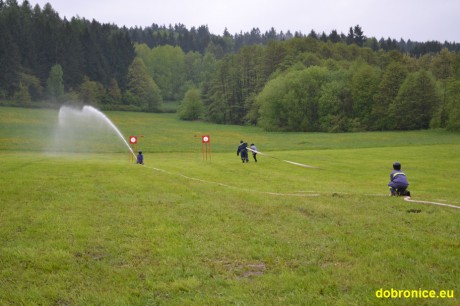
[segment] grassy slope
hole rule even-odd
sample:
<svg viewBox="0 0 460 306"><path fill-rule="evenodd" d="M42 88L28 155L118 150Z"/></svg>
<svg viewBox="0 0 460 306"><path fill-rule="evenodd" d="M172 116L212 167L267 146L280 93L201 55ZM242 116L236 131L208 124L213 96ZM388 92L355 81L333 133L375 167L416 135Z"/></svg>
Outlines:
<svg viewBox="0 0 460 306"><path fill-rule="evenodd" d="M439 201L460 205L458 190L460 135L436 131L397 133L325 134L269 134L256 128L219 126L196 122L179 122L171 115L107 113L125 135L145 135L140 145L145 153L146 165L142 167L127 163L127 153L48 155L41 152L47 145L58 114L52 111L0 108L0 199L0 303L81 304L334 304L414 303L413 300L377 300L374 291L380 288L454 290L457 299L441 301L453 305L458 302L460 269L460 215L458 210L410 203L384 196L391 164L395 159L402 161L416 199ZM320 170L302 168L261 156L258 163L240 164L235 153L239 138L256 142L260 150L279 158L320 166ZM212 160L202 161L200 136L208 132L212 138ZM420 209L421 213L409 213L410 209ZM440 300L421 300L435 304ZM108 149L102 140L101 150Z"/></svg>

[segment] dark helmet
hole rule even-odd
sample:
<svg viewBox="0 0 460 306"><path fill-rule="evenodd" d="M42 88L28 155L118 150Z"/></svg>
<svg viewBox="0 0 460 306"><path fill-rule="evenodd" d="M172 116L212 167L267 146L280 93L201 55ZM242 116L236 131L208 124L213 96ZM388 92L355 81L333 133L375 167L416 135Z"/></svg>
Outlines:
<svg viewBox="0 0 460 306"><path fill-rule="evenodd" d="M137 152L140 154L142 154L142 151Z"/></svg>
<svg viewBox="0 0 460 306"><path fill-rule="evenodd" d="M400 170L401 168L401 163L399 162L394 162L393 165L393 169L396 170Z"/></svg>

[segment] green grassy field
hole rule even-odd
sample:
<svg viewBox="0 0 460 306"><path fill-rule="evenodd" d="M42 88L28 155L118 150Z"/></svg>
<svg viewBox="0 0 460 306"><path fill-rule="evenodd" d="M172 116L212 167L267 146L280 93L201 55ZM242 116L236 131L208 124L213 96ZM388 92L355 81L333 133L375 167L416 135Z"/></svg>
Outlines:
<svg viewBox="0 0 460 306"><path fill-rule="evenodd" d="M133 165L126 147L120 139L100 130L75 142L75 147L55 145L58 111L0 108L0 305L285 305L460 305L460 209L406 202L401 198L388 197L387 185L392 163L399 159L408 177L413 199L460 205L460 134L436 130L432 131L338 134L306 133L267 133L255 127L242 127L178 121L174 114L152 114L117 112L106 113L125 136L138 135L145 158L145 166ZM377 298L375 292L379 290L435 290L437 295L445 289L454 298ZM277 158L259 156L259 163L242 164L235 153L240 139L257 144L259 150ZM205 133L211 136L212 153L203 161L201 138ZM288 160L320 167L312 170L281 161Z"/></svg>

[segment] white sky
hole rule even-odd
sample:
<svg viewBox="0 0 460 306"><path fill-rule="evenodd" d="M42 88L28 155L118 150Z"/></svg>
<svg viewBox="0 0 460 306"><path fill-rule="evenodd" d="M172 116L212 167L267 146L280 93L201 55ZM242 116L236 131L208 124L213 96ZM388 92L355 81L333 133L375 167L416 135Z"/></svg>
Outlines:
<svg viewBox="0 0 460 306"><path fill-rule="evenodd" d="M74 1L64 0L28 0L32 7L39 4L42 8L48 1L62 18L83 17L90 20L94 19L102 23L113 23L119 26L132 27L136 26L145 27L154 23L167 26L182 23L188 28L207 25L212 34L221 35L226 27L231 34L248 31L257 26L263 33L273 27L277 32L290 30L292 34L297 30L307 35L312 29L319 33L329 34L334 29L341 33L347 34L350 27L359 24L367 37L401 39L424 42L430 40L460 42L460 0L292 0L162 0L78 0Z"/></svg>

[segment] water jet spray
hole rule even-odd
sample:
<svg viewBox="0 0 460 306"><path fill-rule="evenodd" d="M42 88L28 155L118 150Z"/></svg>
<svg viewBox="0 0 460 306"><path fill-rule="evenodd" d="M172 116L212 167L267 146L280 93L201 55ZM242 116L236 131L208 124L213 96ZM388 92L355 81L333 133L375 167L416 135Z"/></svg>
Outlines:
<svg viewBox="0 0 460 306"><path fill-rule="evenodd" d="M110 132L120 138L126 146L131 154L136 158L136 156L133 150L123 135L113 122L103 113L94 107L85 105L80 109L64 106L60 108L58 116L59 122L58 129L55 136L56 136L55 143L56 149L62 150L62 146L70 145L74 150L80 148L82 142L88 143L93 138L98 137L98 141L100 141L100 136L97 132L97 128L105 127L106 131L109 127Z"/></svg>
<svg viewBox="0 0 460 306"><path fill-rule="evenodd" d="M122 140L125 144L134 157L136 157L136 156L130 145L128 143L123 135L115 125L107 116L97 109L91 106L84 106L82 110L82 112L88 111L93 113L97 116L103 119L116 133Z"/></svg>

